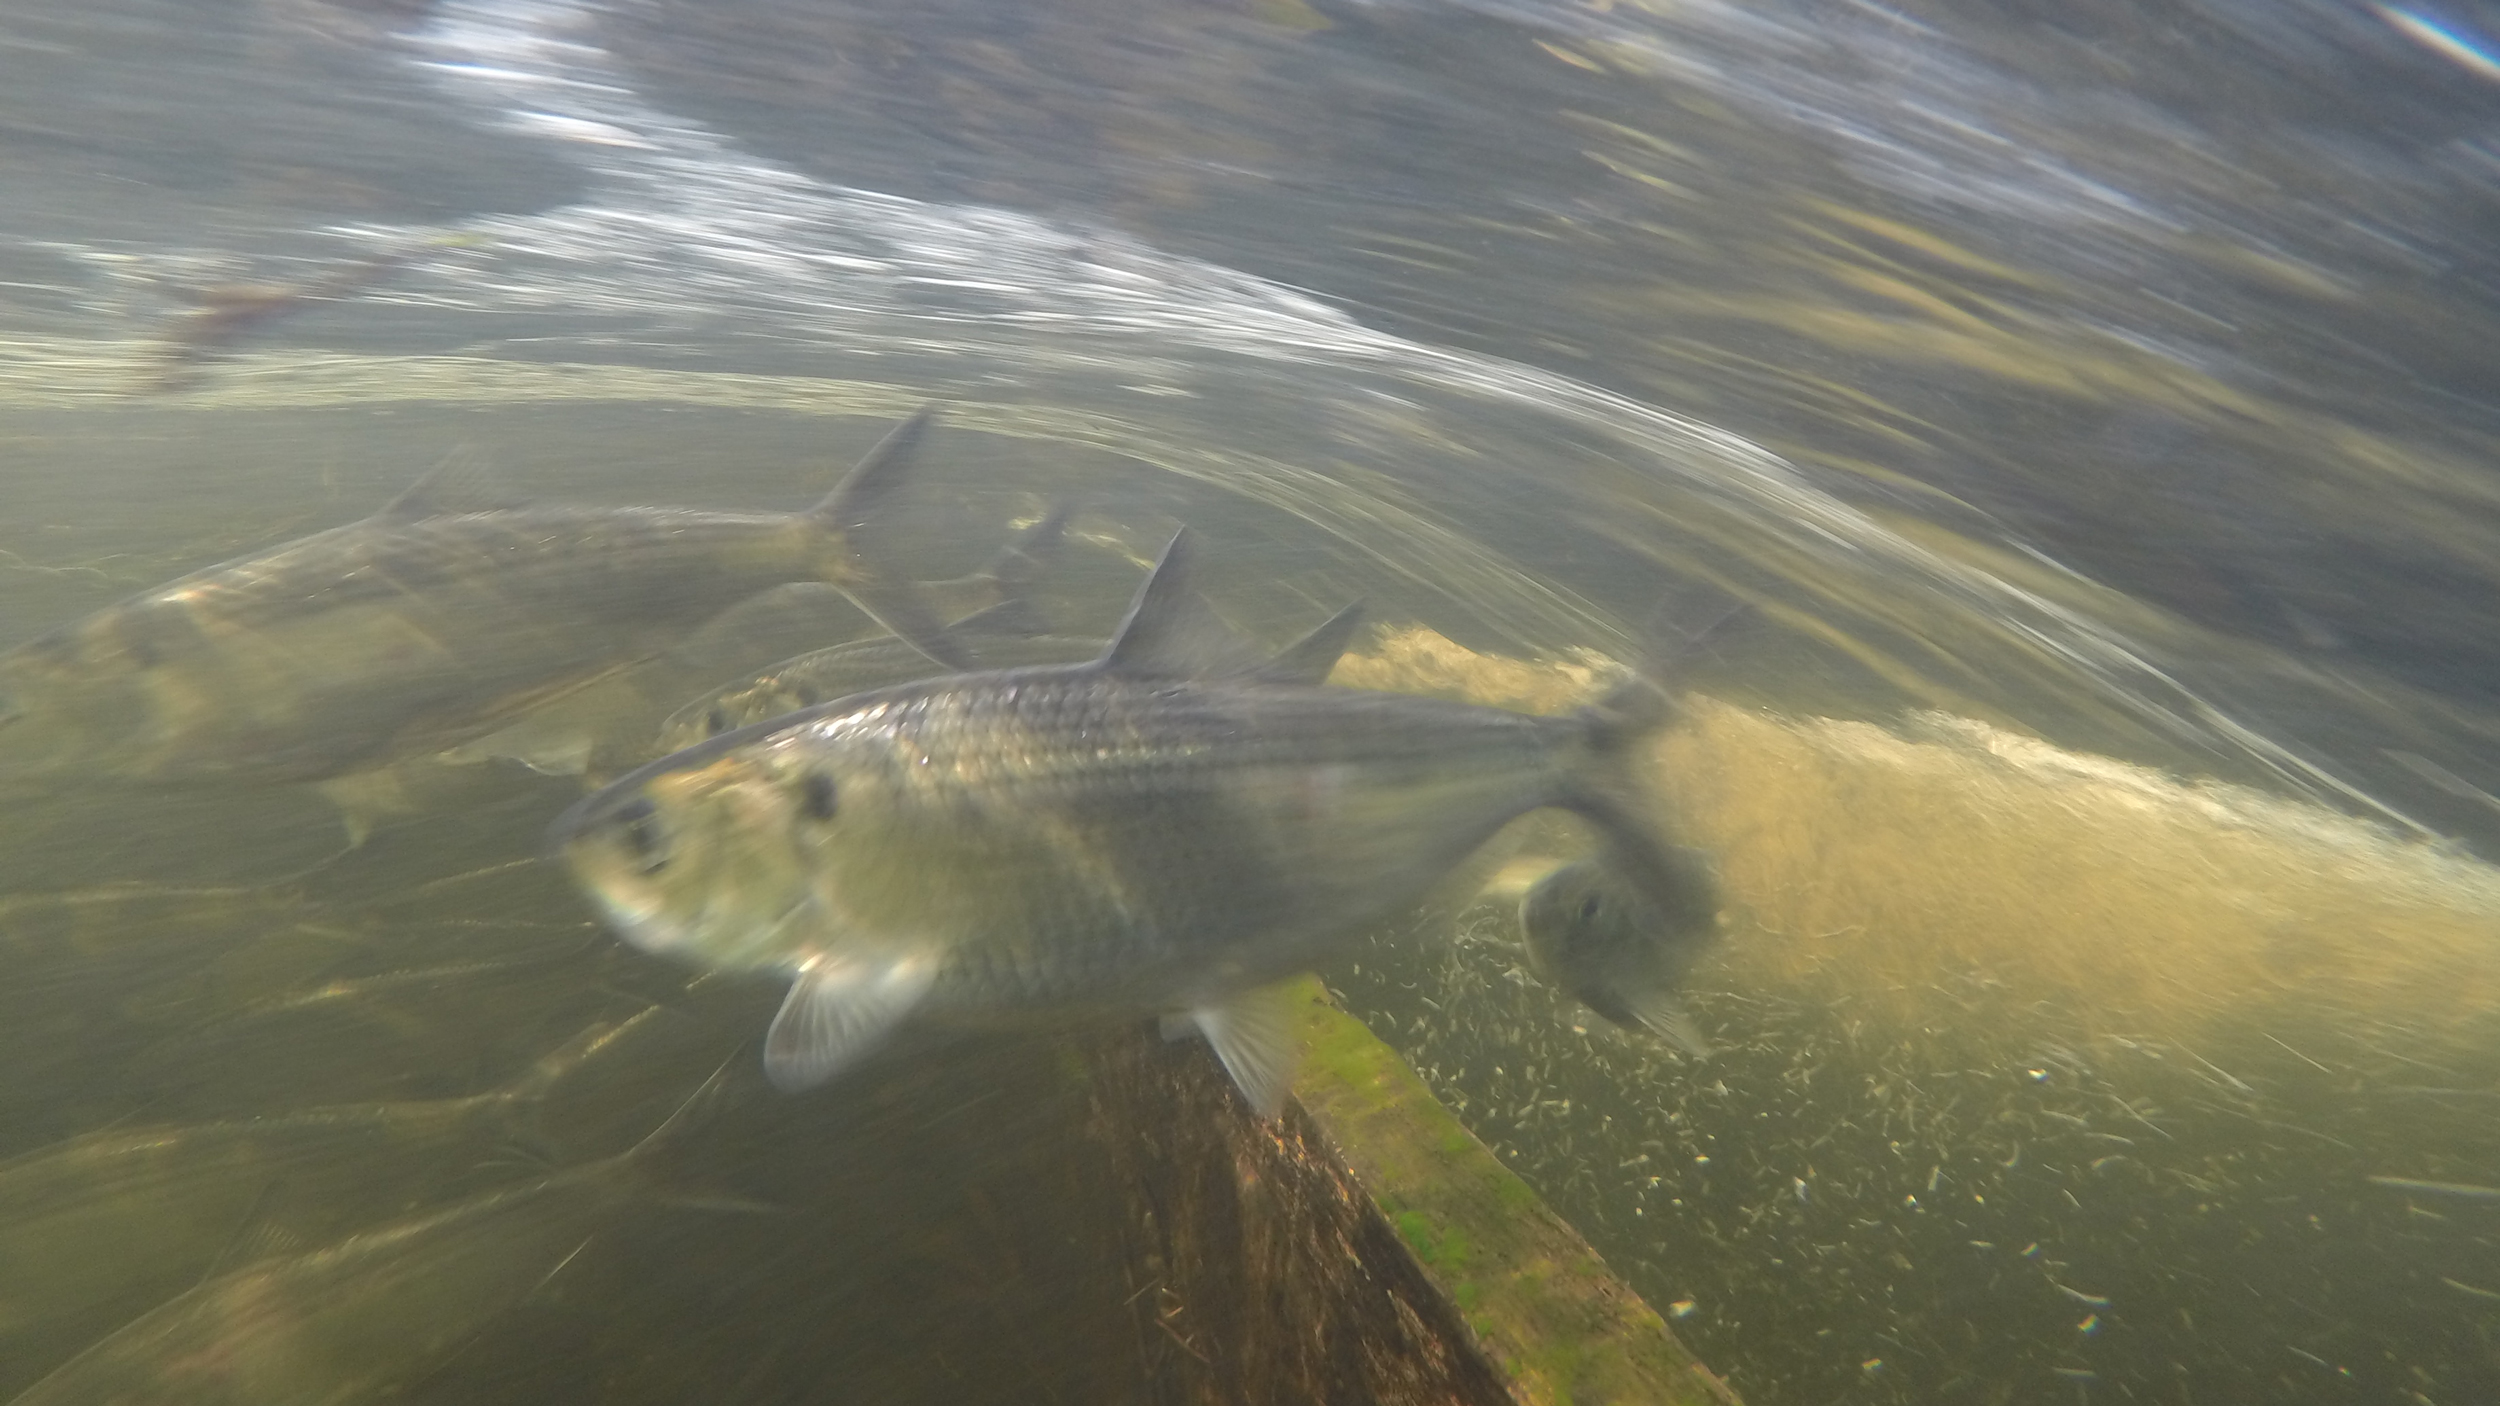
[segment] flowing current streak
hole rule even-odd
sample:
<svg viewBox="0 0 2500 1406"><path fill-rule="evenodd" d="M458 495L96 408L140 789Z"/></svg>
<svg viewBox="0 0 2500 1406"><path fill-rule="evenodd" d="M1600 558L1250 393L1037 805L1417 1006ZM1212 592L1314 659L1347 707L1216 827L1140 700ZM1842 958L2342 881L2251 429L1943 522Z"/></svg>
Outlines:
<svg viewBox="0 0 2500 1406"><path fill-rule="evenodd" d="M2333 793L2418 832L2423 827L2217 709L2103 627L2055 602L1920 548L1812 486L1776 454L1718 429L1532 367L1413 343L1372 330L1312 297L1214 265L1169 256L1115 233L1056 224L1001 209L938 204L826 184L749 156L715 133L642 102L596 42L596 10L564 0L461 0L416 35L426 68L509 132L561 141L597 182L590 201L536 215L478 223L497 251L495 291L502 306L623 315L843 351L954 356L993 347L1022 366L1082 369L1092 383L1191 395L1190 380L1219 391L1248 364L1365 389L1384 401L1430 392L1524 412L1600 438L1650 475L1667 476L1795 550L1854 563L1889 581L1914 581L2082 675L2140 717L2199 744L2243 752L2308 794ZM1376 554L1384 547L1507 583L1511 618L1607 626L1596 611L1522 578L1480 546L1417 513L1377 499L1349 509L1318 472L1157 441L1125 425L1080 415L1058 417L1065 435L1193 471L1289 511Z"/></svg>

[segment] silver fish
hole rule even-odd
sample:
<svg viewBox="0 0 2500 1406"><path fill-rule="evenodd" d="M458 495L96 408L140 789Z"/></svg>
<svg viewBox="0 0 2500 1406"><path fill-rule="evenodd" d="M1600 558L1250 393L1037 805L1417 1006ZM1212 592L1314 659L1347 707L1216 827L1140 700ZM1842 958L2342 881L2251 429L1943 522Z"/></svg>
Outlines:
<svg viewBox="0 0 2500 1406"><path fill-rule="evenodd" d="M1665 903L1618 878L1603 860L1586 860L1560 868L1531 886L1521 903L1520 920L1530 958L1540 974L1614 1025L1653 1031L1698 1057L1711 1053L1710 1046L1674 994L1679 983L1716 937L1719 925L1717 887L1706 857L1687 849L1666 851L1680 879Z"/></svg>
<svg viewBox="0 0 2500 1406"><path fill-rule="evenodd" d="M1190 538L1176 535L1109 649L1093 663L960 675L868 693L725 734L624 777L560 817L551 837L609 922L634 944L717 969L780 971L796 980L766 1040L766 1071L784 1088L812 1085L844 1069L911 1020L958 1026L1159 1013L1205 1034L1253 1106L1280 1107L1293 1064L1289 1009L1278 984L1420 899L1513 817L1549 805L1577 812L1602 831L1619 870L1668 899L1681 873L1626 786L1628 750L1668 715L1667 701L1643 680L1574 717L1536 717L1436 700L1318 686L1345 647L1358 613L1349 608L1267 663L1226 671L1189 578Z"/></svg>
<svg viewBox="0 0 2500 1406"><path fill-rule="evenodd" d="M441 751L657 650L740 600L787 581L833 582L883 625L947 664L961 663L913 591L862 549L861 534L903 478L931 416L925 409L895 429L815 507L803 513L731 513L654 507L441 510L431 476L372 517L194 573L0 654L0 775L75 774L140 781L306 781L341 776L401 755Z"/></svg>

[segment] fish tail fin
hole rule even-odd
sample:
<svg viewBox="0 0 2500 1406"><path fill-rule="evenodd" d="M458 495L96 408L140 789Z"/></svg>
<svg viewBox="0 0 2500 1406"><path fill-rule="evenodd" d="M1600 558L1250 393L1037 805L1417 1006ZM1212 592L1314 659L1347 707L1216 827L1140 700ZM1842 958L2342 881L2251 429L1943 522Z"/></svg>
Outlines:
<svg viewBox="0 0 2500 1406"><path fill-rule="evenodd" d="M872 619L941 665L958 671L970 664L908 578L877 558L874 528L918 458L918 451L935 416L934 405L924 406L887 434L806 516L834 540L837 554L827 574Z"/></svg>
<svg viewBox="0 0 2500 1406"><path fill-rule="evenodd" d="M1662 604L1645 633L1644 657L1629 675L1580 712L1592 746L1602 755L1622 756L1681 718L1681 709L1663 682L1678 671L1687 657L1749 608L1744 602L1727 604L1695 629L1680 629L1668 622L1670 606Z"/></svg>
<svg viewBox="0 0 2500 1406"><path fill-rule="evenodd" d="M1678 932L1714 934L1718 926L1718 885L1705 858L1677 844L1660 804L1639 785L1639 752L1683 716L1683 709L1661 681L1679 660L1740 611L1741 606L1724 611L1701 628L1654 645L1647 662L1578 713L1587 752L1557 804L1585 819L1602 837L1604 858L1613 871L1659 908Z"/></svg>
<svg viewBox="0 0 2500 1406"><path fill-rule="evenodd" d="M955 585L970 585L987 604L947 626L951 635L1034 639L1050 633L1050 622L1032 598L1034 583L1058 561L1064 546L1067 526L1077 510L1074 502L1061 502L1039 521L1021 530L982 571Z"/></svg>

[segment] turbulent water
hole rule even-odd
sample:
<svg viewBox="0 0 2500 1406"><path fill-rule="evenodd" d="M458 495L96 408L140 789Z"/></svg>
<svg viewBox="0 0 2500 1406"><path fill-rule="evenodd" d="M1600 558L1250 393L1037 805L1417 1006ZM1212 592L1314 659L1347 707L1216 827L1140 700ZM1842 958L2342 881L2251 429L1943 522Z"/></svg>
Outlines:
<svg viewBox="0 0 2500 1406"><path fill-rule="evenodd" d="M1014 525L1075 502L1072 549L1041 590L1054 627L1099 636L1172 522L1203 533L1221 608L1253 629L1367 597L1383 627L1339 679L1551 711L1659 628L1732 595L1755 607L1682 667L1706 702L1656 759L1659 788L1718 857L1735 923L1692 1000L1721 1053L1701 1063L1606 1034L1532 983L1500 901L1352 955L1329 979L1752 1401L2473 1400L2495 1393L2500 957L2500 579L2492 228L2500 182L2500 38L2443 9L2282 1L2174 7L1447 5L966 0L921 6L267 0L216 12L119 0L77 11L12 5L0 34L0 150L16 193L0 214L0 644L204 565L366 515L453 453L510 496L764 511L803 508L894 418L934 398L945 414L889 545L927 580L974 571ZM607 1164L727 1058L770 994L715 990L616 950L534 856L538 828L578 790L484 749L363 786L357 850L310 791L48 785L10 797L0 898L12 1010L0 1216L36 1228L0 1251L0 1328L8 1391L201 1278L411 1215ZM471 1392L599 1301L694 1339L676 1370L761 1353L744 1392L768 1401L835 1349L775 1360L769 1323L701 1324L590 1231L462 1273L550 1286L427 1389ZM1053 1277L1095 1272L988 1219L966 1232L928 1198L878 1262L954 1285L1000 1240L1024 1287L951 1346L1005 1333L992 1382L1043 1371ZM563 725L639 738L705 688L864 625L802 611L569 701ZM135 1203L172 1207L159 1267L28 1308L94 1253L41 1178L108 1153ZM946 1130L974 1206L1012 1180L1023 1122L981 1133ZM876 1295L828 1230L822 1262L771 1261L820 1305ZM324 1371L315 1331L267 1328L266 1395ZM187 1129L153 1183L98 1139L124 1127ZM773 1115L741 1104L733 1145L786 1182ZM685 1233L758 1254L776 1233L698 1209ZM215 1131L266 1114L313 1120L300 1147ZM1523 874L1583 842L1558 828L1512 837ZM276 289L266 317L210 322L246 284ZM726 1247L706 1271L738 1286L764 1274ZM484 1327L452 1313L409 1329L467 1342ZM906 1165L869 1176L911 1202Z"/></svg>

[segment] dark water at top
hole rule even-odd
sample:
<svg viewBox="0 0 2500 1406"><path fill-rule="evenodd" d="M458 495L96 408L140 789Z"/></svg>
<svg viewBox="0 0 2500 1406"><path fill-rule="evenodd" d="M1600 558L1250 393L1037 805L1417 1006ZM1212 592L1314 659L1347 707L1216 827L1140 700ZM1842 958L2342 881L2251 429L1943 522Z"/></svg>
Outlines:
<svg viewBox="0 0 2500 1406"><path fill-rule="evenodd" d="M2471 7L2292 3L2177 6L1164 3L139 3L11 7L0 25L0 641L11 643L187 570L364 515L458 446L531 497L801 507L892 418L933 397L949 412L903 542L934 578L977 567L1005 524L1074 494L1088 511L1055 609L1102 630L1161 532L1186 519L1212 539L1219 596L1246 621L1300 621L1351 596L1486 657L1627 653L1655 610L1709 589L1757 606L1692 672L1697 688L1741 707L1706 729L1686 787L1746 918L1695 999L1726 1050L1701 1064L1590 1034L1525 978L1494 907L1330 975L1751 1401L2476 1400L2500 1391L2492 939L2500 937L2500 431L2500 21ZM112 939L26 957L49 1033L22 1042L5 1147L19 1153L125 1119L166 1125L352 1102L471 1099L654 993L549 874L494 889L572 785L497 765L439 769L346 860L327 803L298 789L131 793L64 782L12 802L4 901L32 933L64 892ZM204 288L305 284L382 252L407 263L193 354L173 343ZM754 1025L744 1008L646 1070L599 1136L648 1123ZM296 996L407 968L439 973L413 1008L334 1022ZM791 1268L831 1301L860 1291L838 1263ZM214 951L153 932L250 931ZM300 1245L358 1222L306 1213Z"/></svg>

